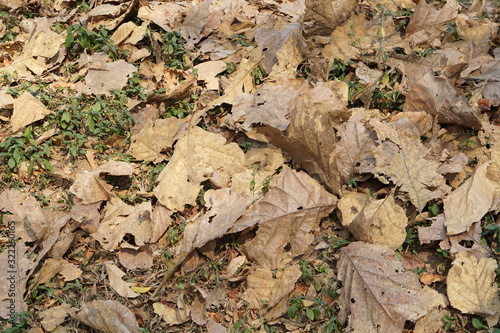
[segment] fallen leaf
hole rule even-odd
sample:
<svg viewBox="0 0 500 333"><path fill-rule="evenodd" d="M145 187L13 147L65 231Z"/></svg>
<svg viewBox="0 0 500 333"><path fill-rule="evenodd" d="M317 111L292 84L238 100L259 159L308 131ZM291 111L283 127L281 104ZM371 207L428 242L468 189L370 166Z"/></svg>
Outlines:
<svg viewBox="0 0 500 333"><path fill-rule="evenodd" d="M72 308L70 304L65 303L40 312L39 316L42 318L41 323L44 329L50 332L55 330L58 326L64 322L69 310Z"/></svg>
<svg viewBox="0 0 500 333"><path fill-rule="evenodd" d="M428 285L430 285L435 282L440 282L445 280L445 277L440 275L430 274L422 274L420 278L420 280L423 284Z"/></svg>
<svg viewBox="0 0 500 333"><path fill-rule="evenodd" d="M448 235L453 235L461 233L467 230L472 223L480 220L491 208L496 187L496 183L487 177L487 171L489 162L478 167L472 177L470 178L457 189L443 199L444 206L445 224Z"/></svg>
<svg viewBox="0 0 500 333"><path fill-rule="evenodd" d="M228 186L232 174L240 171L243 167L245 157L243 152L236 143L227 143L223 136L205 131L198 127L192 127L184 137L179 140L175 146L174 154L167 165L158 176L158 185L155 190L158 200L169 209L175 211L183 210L185 204L194 205L199 192L202 187L201 182L208 179L218 187Z"/></svg>
<svg viewBox="0 0 500 333"><path fill-rule="evenodd" d="M368 194L344 191L343 196L338 203L338 208L342 215L341 223L345 227L353 234L356 239L372 244L385 244L394 251L401 246L406 238L406 228L408 221L404 210L395 203L393 193L383 199L375 200L371 200Z"/></svg>
<svg viewBox="0 0 500 333"><path fill-rule="evenodd" d="M158 119L154 121L147 119L142 129L131 137L131 142L129 150L131 155L140 160L151 161L158 163L165 159L160 153L163 149L171 148L176 140L183 136L187 128L188 124L174 117L164 119Z"/></svg>
<svg viewBox="0 0 500 333"><path fill-rule="evenodd" d="M444 214L440 214L434 218L430 227L417 227L418 235L419 240L421 244L428 244L434 241L440 241L446 239L446 229L444 224L445 220Z"/></svg>
<svg viewBox="0 0 500 333"><path fill-rule="evenodd" d="M474 110L469 104L465 96L461 93L444 77L437 77L430 73L426 73L423 78L414 85L408 93L403 108L404 112L420 111L424 111L431 115L436 117L440 123L451 124L456 124L477 129L482 127L479 117Z"/></svg>
<svg viewBox="0 0 500 333"><path fill-rule="evenodd" d="M296 280L297 281L302 273L299 265L294 265L282 270L277 271L275 277L273 275L273 271L266 269L257 269L251 272L247 279L247 289L243 295L243 298L248 302L251 309L258 309L264 312L270 311L269 309L278 304L280 300L288 296L294 289Z"/></svg>
<svg viewBox="0 0 500 333"><path fill-rule="evenodd" d="M340 295L339 302L341 309L338 317L344 324L349 316L348 329L353 329L359 332L402 332L406 320L414 321L422 317L431 310L439 306L445 306L445 297L427 286L421 287L417 274L405 271L401 263L386 245L372 245L360 242L356 242L342 248L338 268L338 277L343 285Z"/></svg>
<svg viewBox="0 0 500 333"><path fill-rule="evenodd" d="M107 174L115 176L130 176L133 172L132 168L129 163L117 161L110 161L100 166L94 171L85 171L82 173L77 174L74 184L70 187L70 191L72 192L81 199L83 204L90 204L110 199L112 195L111 191L113 186L107 183L102 179L100 178L101 174Z"/></svg>
<svg viewBox="0 0 500 333"><path fill-rule="evenodd" d="M432 4L429 4L424 1L418 3L406 29L407 38L411 38L414 43L419 44L430 42L441 34L446 28L445 24L453 21L457 17L459 6L457 2L450 0L448 0L444 6L440 9L435 9Z"/></svg>
<svg viewBox="0 0 500 333"><path fill-rule="evenodd" d="M25 91L22 95L14 100L13 107L14 108L13 113L11 120L12 131L16 132L28 125L42 119L47 115L51 113L44 105L44 104L27 91Z"/></svg>
<svg viewBox="0 0 500 333"><path fill-rule="evenodd" d="M105 265L108 276L110 286L117 292L120 296L128 298L134 298L140 295L136 293L129 287L133 284L122 281L122 277L127 274L122 271L115 265L107 261L104 265Z"/></svg>
<svg viewBox="0 0 500 333"><path fill-rule="evenodd" d="M312 231L318 228L319 221L333 211L337 199L325 190L314 180L305 173L295 171L289 168L285 168L276 180L276 185L260 200L250 207L247 211L235 224L230 231L237 232L255 225L259 226L256 236L245 244L243 248L247 256L259 264L262 268L271 269L281 268L294 257L298 256L306 252L313 239ZM284 249L289 245L289 250Z"/></svg>
<svg viewBox="0 0 500 333"><path fill-rule="evenodd" d="M85 77L85 85L81 92L88 94L96 94L111 95L113 89L121 90L127 83L129 75L137 71L136 67L123 60L117 60L119 61L105 63L102 67L97 69L89 68L88 74Z"/></svg>
<svg viewBox="0 0 500 333"><path fill-rule="evenodd" d="M118 258L121 264L128 269L133 270L139 269L144 270L153 267L153 254L151 250L146 246L142 246L137 249L131 248L121 248L118 255Z"/></svg>
<svg viewBox="0 0 500 333"><path fill-rule="evenodd" d="M377 165L375 170L379 173L389 176L393 183L403 191L408 193L411 201L420 212L424 209L428 201L441 197L448 189L442 175L436 172L439 165L437 161L428 157L429 151L420 141L420 137L417 128L414 126L407 129L402 129L398 130L391 126L371 118L370 124L372 124L376 132L379 139L379 144L374 150L374 155Z"/></svg>
<svg viewBox="0 0 500 333"><path fill-rule="evenodd" d="M493 315L496 311L499 302L498 287L495 281L495 273L497 266L496 260L489 258L478 258L473 254L465 252L459 252L453 262L448 274L447 283L447 294L452 306L464 313L483 315Z"/></svg>
<svg viewBox="0 0 500 333"><path fill-rule="evenodd" d="M347 19L351 12L356 6L356 2L351 0L334 1L328 0L306 0L305 13L303 19L305 29L303 32L306 38L314 36L329 36L337 26Z"/></svg>
<svg viewBox="0 0 500 333"><path fill-rule="evenodd" d="M123 305L118 302L113 300L101 301L100 300L81 304L81 309L74 317L79 321L91 327L104 333L140 333L137 321L133 312Z"/></svg>

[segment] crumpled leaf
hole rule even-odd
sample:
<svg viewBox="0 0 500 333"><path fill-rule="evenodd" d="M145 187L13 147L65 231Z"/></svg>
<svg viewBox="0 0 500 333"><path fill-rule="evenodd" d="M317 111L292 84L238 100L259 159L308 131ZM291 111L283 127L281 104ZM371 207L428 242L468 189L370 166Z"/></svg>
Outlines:
<svg viewBox="0 0 500 333"><path fill-rule="evenodd" d="M404 210L395 203L393 194L389 195L385 198L377 200L370 200L370 196L364 193L350 192L343 191L343 196L338 203L338 208L342 214L341 224L348 229L355 237L358 240L373 244L385 244L394 251L401 246L405 240L406 236L406 228L408 221Z"/></svg>
<svg viewBox="0 0 500 333"><path fill-rule="evenodd" d="M476 168L475 174L443 200L444 205L445 225L447 229L447 235L453 235L466 231L472 223L480 220L491 208L496 187L496 182L487 177L487 170L489 163L486 163Z"/></svg>
<svg viewBox="0 0 500 333"><path fill-rule="evenodd" d="M413 86L406 96L406 101L403 107L403 111L424 111L433 116L436 116L440 123L456 124L477 129L482 127L479 117L474 110L469 104L465 96L459 92L447 78L434 76L432 73L426 73L424 77Z"/></svg>
<svg viewBox="0 0 500 333"><path fill-rule="evenodd" d="M346 109L347 101L347 87L344 82L334 81L327 83L318 83L315 87L303 86L301 93L295 100L290 115L290 124L284 134L279 130L269 126L259 128L258 132L265 134L273 145L278 147L285 151L304 169L312 176L318 180L334 193L340 193L340 176L337 169L335 149L337 142L333 128L340 122L347 120L349 114Z"/></svg>
<svg viewBox="0 0 500 333"><path fill-rule="evenodd" d="M150 119L146 119L144 126L139 133L132 135L131 139L130 152L131 155L140 160L160 162L163 160L160 153L163 149L171 148L175 140L179 139L185 133L188 124L174 117L164 119L158 119L154 122Z"/></svg>
<svg viewBox="0 0 500 333"><path fill-rule="evenodd" d="M380 143L374 150L374 155L377 163L376 172L389 176L393 183L400 187L401 190L408 193L411 201L417 208L419 212L424 208L428 201L441 197L447 190L443 176L436 171L440 164L433 159L426 158L429 152L420 141L420 136L418 131L415 126L404 129L397 129L390 125L384 124L377 120L373 119L370 122L373 126L377 134Z"/></svg>
<svg viewBox="0 0 500 333"><path fill-rule="evenodd" d="M248 210L236 223L232 228L230 232L237 232L258 224L259 228L255 237L244 245L243 249L249 258L256 261L262 268L269 269L281 268L293 258L306 252L313 239L312 231L318 227L319 221L333 211L337 199L325 190L314 180L305 173L295 171L287 167L282 172L276 180L276 185L260 200L252 206ZM289 251L284 249L289 244Z"/></svg>
<svg viewBox="0 0 500 333"><path fill-rule="evenodd" d="M298 79L293 80L287 80L282 83L268 83L264 82L253 94L241 94L235 97L231 115L225 117L225 121L229 124L240 128L246 131L250 129L252 125L257 123L269 125L282 131L286 130L289 124L289 114L293 101L299 94L299 88L304 82ZM237 124L242 121L241 125Z"/></svg>
<svg viewBox="0 0 500 333"><path fill-rule="evenodd" d="M70 304L62 303L61 305L53 307L43 311L38 315L42 318L41 323L44 329L50 332L56 329L60 324L64 322L65 319L68 314L68 311L72 308Z"/></svg>
<svg viewBox="0 0 500 333"><path fill-rule="evenodd" d="M427 227L417 227L418 233L418 237L421 244L426 244L430 243L434 241L440 241L446 239L446 229L444 225L445 218L443 213L435 217L431 225Z"/></svg>
<svg viewBox="0 0 500 333"><path fill-rule="evenodd" d="M64 278L65 281L72 281L80 277L82 273L82 270L78 268L78 266L72 263L66 261L66 259L60 258L57 259L53 258L49 258L44 261L44 264L38 272L34 275L34 279L32 284L30 285L29 290L30 292L36 289L39 285L48 283L52 278L58 274L61 274Z"/></svg>
<svg viewBox="0 0 500 333"><path fill-rule="evenodd" d="M42 102L41 102L30 93L26 90L22 95L14 100L13 107L13 113L11 119L12 132L16 132L26 126L38 120L43 119L46 115L50 114L50 110L47 109Z"/></svg>
<svg viewBox="0 0 500 333"><path fill-rule="evenodd" d="M406 320L414 321L422 317L432 309L441 306L445 307L445 297L427 286L422 287L417 274L405 271L401 263L386 245L372 245L361 242L356 242L342 248L338 266L338 278L342 281L343 287L341 291L339 301L341 309L339 319L344 322L349 318L348 328L357 332L402 332Z"/></svg>
<svg viewBox="0 0 500 333"><path fill-rule="evenodd" d="M306 38L314 36L329 36L337 26L347 19L351 12L357 5L356 1L350 0L343 0L339 1L329 0L306 0L306 8L303 20L305 28L304 34Z"/></svg>
<svg viewBox="0 0 500 333"><path fill-rule="evenodd" d="M375 146L375 136L373 131L368 131L363 123L354 119L350 119L341 125L337 133L337 135L341 137L336 147L337 157L337 164L339 171L346 181L355 174L373 172L375 165L375 160L372 153L372 150Z"/></svg>
<svg viewBox="0 0 500 333"><path fill-rule="evenodd" d="M227 299L227 287L223 284L217 284L214 289L210 290L205 290L199 287L196 287L197 292L191 308L191 317L194 322L199 325L205 325L211 319L206 310L213 305L213 306L217 307L223 304Z"/></svg>
<svg viewBox="0 0 500 333"><path fill-rule="evenodd" d="M244 153L236 143L226 143L226 139L221 135L208 132L198 127L192 127L184 137L179 140L175 146L174 154L167 165L158 176L158 185L155 190L158 200L170 210L183 210L185 204L194 204L199 192L202 187L201 182L208 179L217 187L227 186L232 175L242 169L245 161Z"/></svg>
<svg viewBox="0 0 500 333"><path fill-rule="evenodd" d="M122 277L127 274L122 271L115 265L110 262L104 263L108 275L109 284L120 296L128 298L134 298L140 295L136 293L129 287L133 284L122 281Z"/></svg>
<svg viewBox="0 0 500 333"><path fill-rule="evenodd" d="M491 258L478 258L473 254L466 252L459 252L454 260L448 273L447 282L447 292L451 305L464 313L484 315L493 315L497 311L500 304L498 287L495 281L497 265L496 261Z"/></svg>
<svg viewBox="0 0 500 333"><path fill-rule="evenodd" d="M453 21L457 17L459 5L455 0L448 0L444 6L440 9L435 9L432 4L429 4L425 1L421 2L419 1L412 16L410 17L410 21L406 29L406 36L411 35L412 40L417 44L428 42L430 42L441 34L446 28L445 24Z"/></svg>
<svg viewBox="0 0 500 333"><path fill-rule="evenodd" d="M170 307L162 303L156 302L158 303L153 303L153 308L155 313L159 315L167 324L174 325L182 324L190 319L191 305L184 303L184 296L182 292L177 299L177 307L175 308Z"/></svg>
<svg viewBox="0 0 500 333"><path fill-rule="evenodd" d="M289 295L293 290L296 282L300 277L302 273L299 265L294 265L277 272L275 278L273 275L273 271L266 269L257 269L251 272L247 279L247 289L243 295L243 298L248 302L251 309L258 309L262 311L267 312L273 307L277 305L281 300Z"/></svg>
<svg viewBox="0 0 500 333"><path fill-rule="evenodd" d="M102 301L99 300L82 304L80 312L74 315L75 319L91 327L104 333L140 333L137 321L133 312L123 305L116 301L112 300Z"/></svg>
<svg viewBox="0 0 500 333"><path fill-rule="evenodd" d="M136 206L131 206L126 204L117 197L113 197L106 205L104 214L97 232L92 234L92 237L99 241L104 250L113 251L117 249L125 236L128 234L134 236L135 246L140 246L144 245L150 241L152 233L151 209L151 201L144 202Z"/></svg>
<svg viewBox="0 0 500 333"><path fill-rule="evenodd" d="M119 61L105 63L101 68L96 69L90 68L85 78L85 86L82 90L82 93L91 94L96 94L111 95L113 89L121 90L127 83L129 75L137 71L136 67L123 60L117 60ZM93 56L97 56L95 53Z"/></svg>
<svg viewBox="0 0 500 333"><path fill-rule="evenodd" d="M89 204L107 200L112 196L111 191L113 186L107 183L101 178L101 174L108 174L116 176L126 176L131 175L133 171L131 166L129 163L118 161L110 161L100 166L94 171L79 173L76 177L74 184L70 187L70 191L74 193L77 197L81 199L83 204Z"/></svg>

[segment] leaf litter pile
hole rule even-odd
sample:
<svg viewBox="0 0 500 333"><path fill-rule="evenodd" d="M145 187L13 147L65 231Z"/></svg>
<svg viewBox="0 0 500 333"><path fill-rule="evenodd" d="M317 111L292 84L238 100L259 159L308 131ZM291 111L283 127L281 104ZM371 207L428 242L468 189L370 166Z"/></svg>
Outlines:
<svg viewBox="0 0 500 333"><path fill-rule="evenodd" d="M497 29L498 1L407 1L301 0L291 1L215 0L175 2L144 1L1 0L0 9L1 68L0 73L0 250L0 325L2 332L441 332L499 332L500 172L500 53Z"/></svg>

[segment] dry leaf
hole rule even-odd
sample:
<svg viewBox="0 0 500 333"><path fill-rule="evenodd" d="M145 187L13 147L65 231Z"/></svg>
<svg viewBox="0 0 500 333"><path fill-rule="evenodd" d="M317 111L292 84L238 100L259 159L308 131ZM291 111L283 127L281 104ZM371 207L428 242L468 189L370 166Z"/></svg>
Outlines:
<svg viewBox="0 0 500 333"><path fill-rule="evenodd" d="M159 315L167 324L172 325L176 325L184 323L190 319L191 305L185 303L183 298L184 296L182 292L177 299L177 307L175 308L170 307L162 303L153 303L153 308L155 313Z"/></svg>
<svg viewBox="0 0 500 333"><path fill-rule="evenodd" d="M451 305L464 313L484 315L491 315L495 314L499 302L498 287L495 280L497 264L495 260L491 258L483 258L479 259L473 254L465 252L459 252L456 257L448 274L447 283L447 292Z"/></svg>
<svg viewBox="0 0 500 333"><path fill-rule="evenodd" d="M79 321L91 327L104 333L140 333L137 321L133 312L123 305L116 301L110 300L106 301L95 301L87 303L83 303L80 312L73 316Z"/></svg>
<svg viewBox="0 0 500 333"><path fill-rule="evenodd" d="M415 321L423 316L432 309L439 306L445 306L445 297L427 286L421 287L417 274L405 271L400 261L395 257L394 252L384 245L372 245L360 242L350 244L342 249L338 269L338 278L342 281L343 287L339 301L341 308L339 317L343 323L349 317L349 328L359 332L402 332L406 320Z"/></svg>
<svg viewBox="0 0 500 333"><path fill-rule="evenodd" d="M55 330L60 324L64 322L69 310L71 309L71 305L66 303L61 304L63 305L53 307L43 311L38 315L42 318L41 323L44 329L50 332Z"/></svg>
<svg viewBox="0 0 500 333"><path fill-rule="evenodd" d="M272 270L262 269L257 269L251 272L247 279L247 289L243 295L243 298L248 302L251 309L259 309L266 312L267 311L274 306L279 303L280 300L288 296L294 289L296 280L297 281L302 273L299 265L294 265L283 270L279 270L274 277Z"/></svg>
<svg viewBox="0 0 500 333"><path fill-rule="evenodd" d="M389 176L393 183L403 191L408 192L411 202L417 207L418 211L422 211L426 205L428 201L441 197L447 190L443 176L436 171L439 165L437 161L428 157L429 151L420 141L420 134L415 126L405 129L397 129L393 126L384 124L377 120L373 119L369 123L373 125L379 139L380 144L374 150L374 155L377 163L376 172Z"/></svg>
<svg viewBox="0 0 500 333"><path fill-rule="evenodd" d="M381 200L371 200L368 194L344 191L343 196L338 203L338 207L342 214L341 224L348 229L355 237L358 240L373 244L385 244L394 251L401 246L405 240L406 236L406 228L408 221L404 210L395 203L393 193Z"/></svg>
<svg viewBox="0 0 500 333"><path fill-rule="evenodd" d="M357 5L356 1L350 0L332 1L334 0L306 0L306 4L305 13L303 19L305 29L304 34L306 38L314 36L329 36L337 26L347 19L351 12Z"/></svg>
<svg viewBox="0 0 500 333"><path fill-rule="evenodd" d="M133 292L130 286L133 285L122 280L122 276L127 275L122 271L115 265L107 261L104 265L105 265L108 276L110 286L117 292L120 296L128 298L134 298L140 295L134 292Z"/></svg>
<svg viewBox="0 0 500 333"><path fill-rule="evenodd" d="M42 102L41 102L30 93L26 90L22 95L14 100L13 107L14 107L13 114L11 120L12 131L16 132L26 126L38 120L43 119L46 115L50 114L50 110L47 109Z"/></svg>
<svg viewBox="0 0 500 333"><path fill-rule="evenodd" d="M436 117L440 123L452 124L456 124L476 129L480 129L482 125L478 116L468 102L465 96L457 90L454 86L447 78L441 77L437 77L430 73L426 73L424 77L413 86L407 95L403 110L408 112L417 111L424 111L431 115Z"/></svg>
<svg viewBox="0 0 500 333"><path fill-rule="evenodd" d="M446 28L445 24L453 21L457 17L459 5L455 0L448 0L446 4L439 10L434 8L432 4L429 4L425 1L419 1L412 16L410 17L410 21L406 29L406 35L410 37L414 43L419 44L427 42L430 42L441 34Z"/></svg>
<svg viewBox="0 0 500 333"><path fill-rule="evenodd" d="M445 224L448 235L454 235L466 231L472 223L480 220L491 208L495 191L496 183L487 177L488 162L476 168L475 174L443 200L444 206Z"/></svg>
<svg viewBox="0 0 500 333"><path fill-rule="evenodd" d="M129 150L131 155L140 160L160 162L165 158L161 157L160 151L173 147L173 142L183 136L187 128L188 124L174 117L164 119L158 119L153 123L152 119L147 119L144 124L142 129L131 137L131 142Z"/></svg>
<svg viewBox="0 0 500 333"><path fill-rule="evenodd" d="M319 221L333 211L335 207L336 198L325 190L315 181L305 173L295 171L289 168L284 168L275 185L263 198L252 206L248 210L236 223L232 228L230 232L236 232L258 224L259 228L255 238L245 244L244 249L247 256L259 264L262 268L275 269L283 267L290 259L306 252L313 239L312 231L318 227ZM284 249L289 245L289 251Z"/></svg>
<svg viewBox="0 0 500 333"><path fill-rule="evenodd" d="M135 206L131 206L126 204L117 198L112 198L106 205L103 218L97 232L92 234L92 237L99 241L101 245L105 250L112 251L116 250L119 246L126 234L134 236L135 246L141 246L150 242L152 230L151 213L151 202L147 201Z"/></svg>
<svg viewBox="0 0 500 333"><path fill-rule="evenodd" d="M158 200L170 210L183 210L185 204L194 205L199 192L202 187L201 182L208 179L218 187L228 186L231 176L242 169L245 157L243 152L236 143L227 143L223 136L205 131L198 127L192 127L184 137L179 140L175 146L174 154L167 165L158 176L158 185L155 190Z"/></svg>
<svg viewBox="0 0 500 333"><path fill-rule="evenodd" d="M424 317L420 318L415 324L414 333L436 333L441 332L440 330L446 323L441 319L445 316L449 316L450 314L448 310L442 309L438 309L436 308L427 313Z"/></svg>
<svg viewBox="0 0 500 333"><path fill-rule="evenodd" d="M70 187L70 191L72 192L81 199L83 204L89 204L110 199L112 195L111 191L113 187L100 178L101 174L108 174L116 176L126 176L131 175L133 171L131 166L129 163L116 161L110 161L98 167L95 171L88 172L85 169L83 173L77 174L74 184Z"/></svg>
<svg viewBox="0 0 500 333"><path fill-rule="evenodd" d="M110 95L114 89L122 89L127 83L129 75L137 71L136 67L123 60L119 60L117 61L103 64L102 68L94 69L90 68L85 78L85 86L81 92L88 94L99 94Z"/></svg>
<svg viewBox="0 0 500 333"><path fill-rule="evenodd" d="M121 248L118 255L118 259L123 266L130 270L135 270L139 269L144 270L151 268L153 265L153 254L151 250L146 246L142 246L137 249L131 248Z"/></svg>
<svg viewBox="0 0 500 333"><path fill-rule="evenodd" d="M433 221L430 227L417 227L418 233L418 237L421 244L426 244L430 243L434 241L440 241L446 239L446 230L444 225L445 219L444 214L439 214L441 215L436 216Z"/></svg>

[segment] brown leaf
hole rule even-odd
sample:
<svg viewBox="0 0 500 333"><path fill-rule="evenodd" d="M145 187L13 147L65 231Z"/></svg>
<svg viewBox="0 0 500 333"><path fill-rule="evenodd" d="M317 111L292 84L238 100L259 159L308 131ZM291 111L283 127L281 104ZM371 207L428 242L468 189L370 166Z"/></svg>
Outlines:
<svg viewBox="0 0 500 333"><path fill-rule="evenodd" d="M201 182L209 178L216 187L223 187L228 185L232 175L242 169L245 158L243 152L236 143L227 143L223 136L205 131L198 127L192 127L183 138L179 140L175 146L174 155L158 177L158 185L155 190L158 200L170 210L183 210L185 204L194 204L199 192L202 187Z"/></svg>
<svg viewBox="0 0 500 333"><path fill-rule="evenodd" d="M245 244L244 250L249 258L254 260L262 267L268 269L275 269L283 267L290 259L306 252L313 239L311 232L317 228L320 220L332 212L335 207L336 198L325 190L315 181L305 173L293 171L289 168L284 168L275 185L263 198L252 206L248 210L236 223L232 228L230 232L237 232L258 224L259 228L255 238ZM285 250L286 245L290 245L290 251Z"/></svg>
<svg viewBox="0 0 500 333"><path fill-rule="evenodd" d="M132 64L130 64L123 60L118 60L118 61L106 63L100 69L94 69L90 68L85 78L86 83L82 93L98 95L96 94L110 95L113 89L121 90L127 83L128 77L137 70Z"/></svg>
<svg viewBox="0 0 500 333"><path fill-rule="evenodd" d="M428 73L413 86L407 95L403 110L406 111L424 111L431 115L436 117L440 123L452 124L456 124L477 129L480 129L482 125L478 116L469 104L465 96L458 91L446 78L433 76L435 75Z"/></svg>
<svg viewBox="0 0 500 333"><path fill-rule="evenodd" d="M176 325L184 323L190 319L191 305L185 303L183 298L184 296L182 292L177 299L177 307L175 308L170 307L162 303L153 303L153 308L155 313L159 315L167 324L172 325Z"/></svg>
<svg viewBox="0 0 500 333"><path fill-rule="evenodd" d="M304 35L307 38L315 36L329 36L337 26L347 19L351 12L356 6L356 1L348 0L337 1L327 0L306 0L306 8L303 20L305 28Z"/></svg>
<svg viewBox="0 0 500 333"><path fill-rule="evenodd" d="M377 163L376 172L389 176L393 183L403 191L408 193L411 201L417 208L419 212L424 208L428 201L441 197L447 190L443 176L436 172L439 163L427 156L430 152L420 141L420 136L416 126L398 130L394 127L390 125L384 124L377 120L373 119L369 122L375 127L380 143L374 151L374 155Z"/></svg>
<svg viewBox="0 0 500 333"><path fill-rule="evenodd" d="M343 282L343 287L339 301L341 308L339 318L344 323L349 315L349 328L359 332L402 332L406 320L415 321L437 306L445 306L445 300L444 296L426 286L421 286L416 273L406 272L395 256L393 251L384 245L371 245L360 242L350 244L342 249L338 269L338 278Z"/></svg>
<svg viewBox="0 0 500 333"><path fill-rule="evenodd" d="M427 227L417 227L418 233L418 237L421 244L426 244L430 243L434 241L440 241L446 239L446 230L444 224L445 219L444 214L440 214L434 218L433 222L432 222L431 226Z"/></svg>
<svg viewBox="0 0 500 333"><path fill-rule="evenodd" d="M79 321L91 327L104 333L140 333L137 321L133 312L123 305L116 301L112 300L106 301L95 301L87 303L83 303L80 312L73 316Z"/></svg>
<svg viewBox="0 0 500 333"><path fill-rule="evenodd" d="M406 29L407 38L411 38L414 43L419 44L430 42L441 34L446 28L445 24L453 21L457 17L459 6L455 1L448 0L446 4L440 9L436 9L425 1L419 2L413 14L410 18L410 21Z"/></svg>
<svg viewBox="0 0 500 333"><path fill-rule="evenodd" d="M341 224L346 227L353 234L357 240L361 240L373 244L385 244L394 251L401 246L405 240L406 236L406 228L408 221L404 210L395 203L393 193L381 200L371 200L368 194L344 191L343 196L338 203L338 207L342 214Z"/></svg>
<svg viewBox="0 0 500 333"><path fill-rule="evenodd" d="M150 119L146 120L141 131L131 136L131 142L129 150L131 155L140 160L151 161L158 163L164 159L160 153L163 150L172 147L175 140L176 140L183 136L187 128L188 124L174 117L164 119L158 119L154 122Z"/></svg>
<svg viewBox="0 0 500 333"><path fill-rule="evenodd" d="M497 310L499 302L498 287L495 280L497 264L495 260L491 258L483 258L479 259L473 254L459 251L448 274L447 283L447 292L451 305L464 313L487 315L493 315Z"/></svg>
<svg viewBox="0 0 500 333"><path fill-rule="evenodd" d="M50 114L50 110L47 109L42 102L41 102L30 93L26 90L22 95L14 100L13 107L14 107L13 114L11 120L12 131L15 132L36 121L42 119L47 115Z"/></svg>
<svg viewBox="0 0 500 333"><path fill-rule="evenodd" d="M135 241L133 245L140 246L150 242L152 230L151 213L151 202L144 202L136 206L131 206L126 204L116 197L113 197L106 205L103 218L97 232L92 234L92 237L99 241L102 247L109 251L113 251L117 249L125 236L128 234L133 236Z"/></svg>
<svg viewBox="0 0 500 333"><path fill-rule="evenodd" d="M296 280L297 281L302 273L299 265L294 265L276 273L274 278L272 270L262 269L257 269L251 272L247 279L247 289L243 295L243 297L249 304L249 308L256 309L266 312L271 308L279 303L281 299L287 297L294 289Z"/></svg>
<svg viewBox="0 0 500 333"><path fill-rule="evenodd" d="M339 123L345 121L349 114L345 108L347 101L344 94L345 83L335 81L327 83L319 83L313 88L306 86L302 89L301 93L295 100L290 115L290 124L285 133L269 126L257 130L266 135L272 144L287 152L296 162L312 176L318 180L334 193L340 193L340 177L337 167L335 149L337 142L333 128Z"/></svg>
<svg viewBox="0 0 500 333"><path fill-rule="evenodd" d="M480 220L491 208L496 187L496 183L487 177L488 162L476 168L475 174L443 200L444 206L445 224L448 235L454 235L466 231L472 223Z"/></svg>
<svg viewBox="0 0 500 333"><path fill-rule="evenodd" d="M43 311L38 315L42 318L41 323L45 330L51 332L55 330L59 325L63 323L67 315L69 310L71 309L71 305L66 303L61 304L63 305L53 307Z"/></svg>
<svg viewBox="0 0 500 333"><path fill-rule="evenodd" d="M140 295L136 293L130 288L131 284L126 282L122 280L122 276L127 275L122 271L115 265L110 262L104 263L109 280L109 284L120 296L128 298L134 298Z"/></svg>

